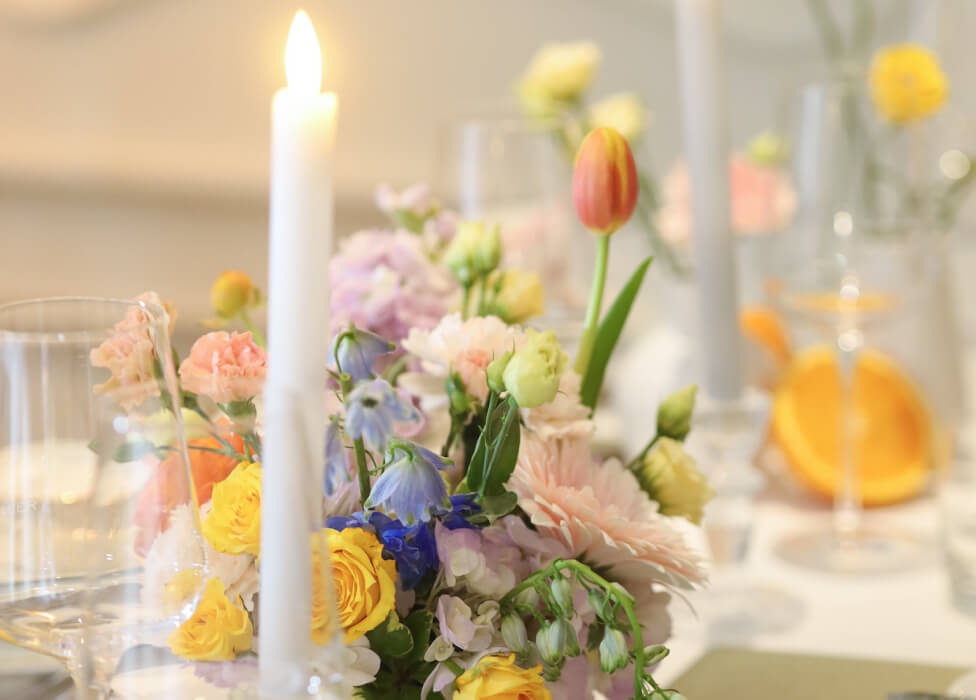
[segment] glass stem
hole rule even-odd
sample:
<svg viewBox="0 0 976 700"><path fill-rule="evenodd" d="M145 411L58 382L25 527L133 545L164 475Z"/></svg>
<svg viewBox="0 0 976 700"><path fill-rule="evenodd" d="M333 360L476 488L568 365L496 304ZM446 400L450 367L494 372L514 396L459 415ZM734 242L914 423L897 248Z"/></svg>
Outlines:
<svg viewBox="0 0 976 700"><path fill-rule="evenodd" d="M837 346L839 377L839 474L834 507L834 534L839 546L852 545L860 528L862 509L860 486L860 466L857 451L857 422L855 397L856 367L861 345L860 332L854 327L839 333Z"/></svg>

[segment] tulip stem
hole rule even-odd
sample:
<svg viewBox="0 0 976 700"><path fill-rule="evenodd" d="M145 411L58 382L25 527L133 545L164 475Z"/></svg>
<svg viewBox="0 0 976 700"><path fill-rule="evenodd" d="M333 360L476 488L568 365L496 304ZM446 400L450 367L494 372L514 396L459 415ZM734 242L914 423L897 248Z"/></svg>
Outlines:
<svg viewBox="0 0 976 700"><path fill-rule="evenodd" d="M607 271L610 236L598 236L597 251L590 297L581 340L574 368L581 377L585 377L596 338L602 306L602 301Z"/></svg>
<svg viewBox="0 0 976 700"><path fill-rule="evenodd" d="M240 316L245 326L251 333L256 344L266 349L267 345L266 341L263 335L251 318L250 315L246 309L242 309Z"/></svg>

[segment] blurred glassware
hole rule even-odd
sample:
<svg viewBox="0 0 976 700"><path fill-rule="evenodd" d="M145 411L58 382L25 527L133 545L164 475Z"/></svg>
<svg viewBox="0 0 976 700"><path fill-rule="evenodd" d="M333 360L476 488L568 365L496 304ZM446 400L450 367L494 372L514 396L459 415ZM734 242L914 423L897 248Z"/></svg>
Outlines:
<svg viewBox="0 0 976 700"><path fill-rule="evenodd" d="M107 692L97 681L104 671L94 658L107 654L106 644L127 643L126 628L133 613L172 628L193 611L204 568L180 411L173 401L179 394L169 337L170 318L162 307L152 302L63 297L0 306L0 499L6 534L0 541L0 635L3 639L62 660L73 675L80 697ZM191 537L176 557L154 546L156 536L179 511L184 511ZM162 583L153 599L141 584L147 552ZM109 425L121 439L106 442Z"/></svg>
<svg viewBox="0 0 976 700"><path fill-rule="evenodd" d="M578 254L592 245L589 235L576 221L569 196L572 155L560 151L571 147L557 141L556 132L517 118L482 118L458 121L448 125L442 135L436 176L437 190L448 196L448 202L463 218L502 223L503 253L502 268L516 268L538 273L546 290L545 313L538 323L555 330L564 346L575 345L581 332L590 272L590 257Z"/></svg>
<svg viewBox="0 0 976 700"><path fill-rule="evenodd" d="M958 450L944 481L940 484L939 491L943 522L943 541L953 603L955 607L969 615L976 616L976 465L969 447L965 446Z"/></svg>

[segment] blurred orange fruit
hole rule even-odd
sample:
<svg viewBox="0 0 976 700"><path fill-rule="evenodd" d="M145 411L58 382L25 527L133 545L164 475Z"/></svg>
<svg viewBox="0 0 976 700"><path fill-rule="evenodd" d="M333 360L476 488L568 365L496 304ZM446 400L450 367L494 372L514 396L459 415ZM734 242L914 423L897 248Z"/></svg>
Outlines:
<svg viewBox="0 0 976 700"><path fill-rule="evenodd" d="M779 362L785 363L789 360L791 349L786 328L780 317L772 307L764 304L745 305L740 309L739 320L741 331L745 337L755 343L766 351Z"/></svg>
<svg viewBox="0 0 976 700"><path fill-rule="evenodd" d="M907 499L919 493L927 482L933 447L933 428L924 402L913 385L892 360L877 351L863 350L859 356L855 377L854 404L855 455L861 475L861 496L865 505L884 505ZM830 347L820 346L801 352L789 367L773 398L772 434L797 476L815 491L831 498L838 487L840 432L839 405L840 394L837 361Z"/></svg>

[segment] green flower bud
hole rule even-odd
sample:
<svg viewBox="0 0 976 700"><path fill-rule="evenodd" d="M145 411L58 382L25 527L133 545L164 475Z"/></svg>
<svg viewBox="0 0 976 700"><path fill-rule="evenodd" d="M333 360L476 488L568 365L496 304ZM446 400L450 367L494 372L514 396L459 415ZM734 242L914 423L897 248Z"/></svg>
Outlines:
<svg viewBox="0 0 976 700"><path fill-rule="evenodd" d="M518 615L513 613L505 616L502 621L501 626L501 633L506 645L513 651L520 654L524 652L528 649L528 640L526 627L522 618Z"/></svg>
<svg viewBox="0 0 976 700"><path fill-rule="evenodd" d="M543 671L542 675L544 680L551 682L554 682L559 680L561 676L561 672L565 662L562 658L557 664L550 664L543 662Z"/></svg>
<svg viewBox="0 0 976 700"><path fill-rule="evenodd" d="M568 358L561 348L553 331L542 333L529 329L527 333L528 341L525 347L515 352L505 368L503 375L505 388L522 408L534 408L550 402L557 394L561 377L568 364Z"/></svg>
<svg viewBox="0 0 976 700"><path fill-rule="evenodd" d="M516 604L527 607L536 608L539 602L539 597L538 593L535 589L530 587L523 590L515 596L514 600Z"/></svg>
<svg viewBox="0 0 976 700"><path fill-rule="evenodd" d="M486 370L488 387L497 393L505 392L503 373L514 353L513 351L508 351L490 362Z"/></svg>
<svg viewBox="0 0 976 700"><path fill-rule="evenodd" d="M444 253L442 261L454 274L460 284L467 286L494 270L499 264L501 256L500 226L496 225L488 229L483 222L469 221L458 225L456 234Z"/></svg>
<svg viewBox="0 0 976 700"><path fill-rule="evenodd" d="M671 438L680 441L684 440L690 431L691 421L697 390L697 385L691 385L666 397L659 406L657 416L657 433L662 436Z"/></svg>
<svg viewBox="0 0 976 700"><path fill-rule="evenodd" d="M564 659L564 655L562 651L563 645L563 640L559 637L563 633L561 625L548 623L543 625L537 633L535 642L543 663L550 665L560 664Z"/></svg>
<svg viewBox="0 0 976 700"><path fill-rule="evenodd" d="M471 408L471 400L466 391L464 383L460 376L456 373L452 372L448 377L446 381L446 389L449 400L450 410L451 415L459 416L469 412Z"/></svg>
<svg viewBox="0 0 976 700"><path fill-rule="evenodd" d="M553 627L558 629L557 633L560 644L562 653L567 657L572 657L580 654L580 649L577 632L567 619L560 619L553 622Z"/></svg>
<svg viewBox="0 0 976 700"><path fill-rule="evenodd" d="M588 601L591 608L596 616L601 619L604 618L604 611L607 600L605 593L601 590L597 589L590 589L588 592Z"/></svg>
<svg viewBox="0 0 976 700"><path fill-rule="evenodd" d="M643 490L659 504L659 511L665 515L683 517L696 524L700 524L706 503L714 496L714 492L680 442L667 438L661 438L653 450L647 454L634 471Z"/></svg>
<svg viewBox="0 0 976 700"><path fill-rule="evenodd" d="M574 607L572 586L568 580L560 576L552 581L551 588L551 592L555 608L554 612L563 616L571 616Z"/></svg>
<svg viewBox="0 0 976 700"><path fill-rule="evenodd" d="M611 674L626 667L629 662L629 652L625 635L619 630L607 627L599 647L600 662L602 670L606 673Z"/></svg>

